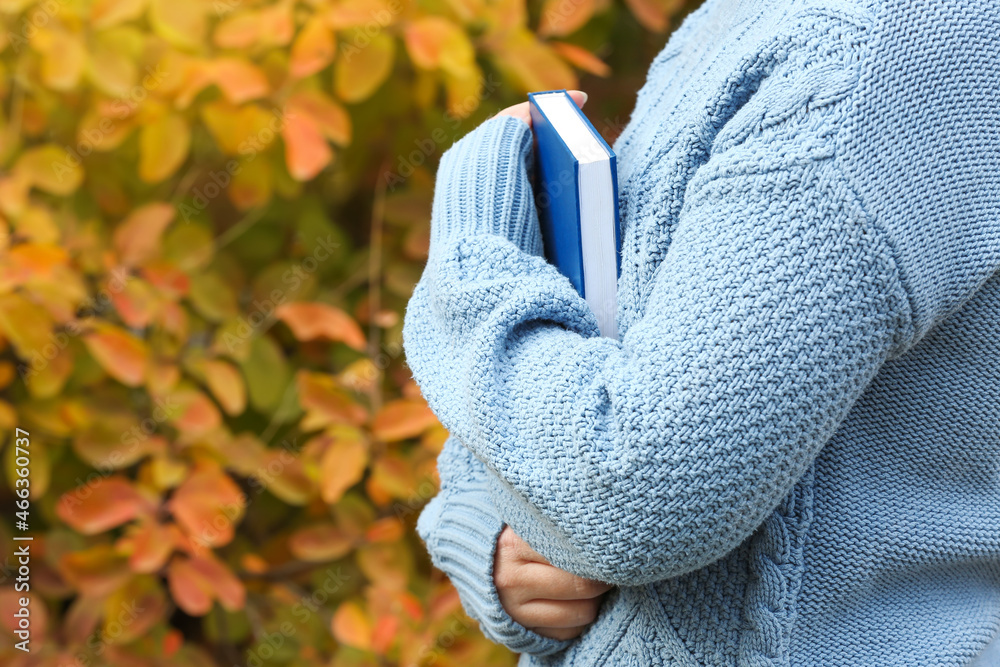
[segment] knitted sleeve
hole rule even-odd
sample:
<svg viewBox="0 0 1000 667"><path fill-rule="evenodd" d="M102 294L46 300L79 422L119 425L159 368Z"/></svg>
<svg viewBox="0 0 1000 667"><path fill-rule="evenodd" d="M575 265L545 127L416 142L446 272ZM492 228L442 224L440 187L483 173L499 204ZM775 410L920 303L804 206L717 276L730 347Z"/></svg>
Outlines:
<svg viewBox="0 0 1000 667"><path fill-rule="evenodd" d="M564 649L570 642L546 638L524 627L512 619L500 602L493 580L493 565L497 539L505 524L500 520L489 494L486 482L486 471L482 463L453 438L448 438L438 459L438 468L441 481L441 490L422 511L417 524L417 531L426 544L434 565L448 576L458 592L464 609L478 623L483 634L493 641L519 653L546 655Z"/></svg>
<svg viewBox="0 0 1000 667"><path fill-rule="evenodd" d="M705 567L738 546L788 494L886 359L899 351L912 333L909 301L885 235L873 225L833 160L835 134L818 115L772 131L770 136L732 130L690 181L668 252L652 278L642 315L617 341L599 337L594 316L566 279L540 256L539 230L529 179L531 134L523 122L507 117L492 118L452 147L441 160L435 195L430 258L406 312L404 336L409 364L429 404L450 432L486 464L490 493L501 518L555 566L585 577L623 585L645 584Z"/></svg>

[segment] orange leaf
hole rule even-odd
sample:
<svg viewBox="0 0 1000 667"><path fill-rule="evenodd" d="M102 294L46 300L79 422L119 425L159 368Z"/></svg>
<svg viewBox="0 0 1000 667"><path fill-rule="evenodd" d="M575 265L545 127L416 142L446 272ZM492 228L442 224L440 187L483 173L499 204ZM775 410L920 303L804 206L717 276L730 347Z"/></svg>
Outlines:
<svg viewBox="0 0 1000 667"><path fill-rule="evenodd" d="M596 9L596 0L546 0L542 8L541 17L537 33L542 36L560 36L567 35L576 31L588 22Z"/></svg>
<svg viewBox="0 0 1000 667"><path fill-rule="evenodd" d="M344 342L356 350L365 350L366 340L360 327L349 315L339 308L319 303L286 303L276 309L276 316L287 324L298 341L306 341L322 339Z"/></svg>
<svg viewBox="0 0 1000 667"><path fill-rule="evenodd" d="M121 262L129 267L139 265L155 256L158 252L163 232L174 218L176 211L172 205L161 202L154 202L135 209L128 217L116 227L113 237L113 243Z"/></svg>
<svg viewBox="0 0 1000 667"><path fill-rule="evenodd" d="M292 177L300 181L307 181L313 178L329 164L333 156L319 125L310 115L300 113L286 116L281 132L285 147L285 158L288 170Z"/></svg>
<svg viewBox="0 0 1000 667"><path fill-rule="evenodd" d="M187 122L180 114L168 113L141 128L139 146L140 152L139 175L142 180L148 183L157 183L172 175L187 157L190 145L191 131Z"/></svg>
<svg viewBox="0 0 1000 667"><path fill-rule="evenodd" d="M367 412L362 406L354 402L348 394L336 386L332 377L325 374L300 370L296 377L300 404L309 413L304 417L300 426L307 431L333 424L361 425L367 420Z"/></svg>
<svg viewBox="0 0 1000 667"><path fill-rule="evenodd" d="M611 73L611 68L588 50L572 44L561 42L550 42L551 46L555 49L557 53L575 66L583 70L600 77L608 77Z"/></svg>
<svg viewBox="0 0 1000 667"><path fill-rule="evenodd" d="M412 465L407 461L401 458L396 454L386 454L377 459L373 464L370 481L376 484L384 491L392 497L398 499L407 499L416 495L417 481Z"/></svg>
<svg viewBox="0 0 1000 667"><path fill-rule="evenodd" d="M309 115L328 139L338 145L343 146L350 143L352 131L351 120L346 110L319 90L305 90L293 94L286 103L286 110L290 116L301 113Z"/></svg>
<svg viewBox="0 0 1000 667"><path fill-rule="evenodd" d="M291 58L289 66L291 75L296 78L304 78L321 70L331 63L335 54L335 40L334 35L324 20L315 14L305 25L294 42L291 53Z"/></svg>
<svg viewBox="0 0 1000 667"><path fill-rule="evenodd" d="M259 68L243 59L235 58L221 58L211 63L212 80L222 91L228 100L234 104L238 104L267 95L269 91L268 79Z"/></svg>
<svg viewBox="0 0 1000 667"><path fill-rule="evenodd" d="M372 648L377 654L382 655L386 654L396 638L399 629L400 619L394 615L384 615L379 617L375 625L372 635Z"/></svg>
<svg viewBox="0 0 1000 667"><path fill-rule="evenodd" d="M143 280L133 277L126 282L120 290L111 290L111 300L124 323L128 326L134 328L144 328L148 326L160 311L161 302L153 288Z"/></svg>
<svg viewBox="0 0 1000 667"><path fill-rule="evenodd" d="M167 579L171 597L184 612L192 616L203 616L211 610L213 598L213 589L212 582L204 577L199 570L193 567L190 559L176 558L169 566L167 572Z"/></svg>
<svg viewBox="0 0 1000 667"><path fill-rule="evenodd" d="M472 44L464 30L454 23L440 16L427 16L410 23L407 27L404 34L406 46L411 59L416 66L425 69L435 69L440 68L452 74L460 76L469 72L473 65L475 54Z"/></svg>
<svg viewBox="0 0 1000 667"><path fill-rule="evenodd" d="M213 33L213 40L217 47L228 49L246 49L252 46L259 38L261 26L261 18L259 13L254 11L246 11L233 14L220 22Z"/></svg>
<svg viewBox="0 0 1000 667"><path fill-rule="evenodd" d="M128 386L137 386L143 382L148 362L149 352L146 343L118 327L105 323L98 323L95 332L86 334L83 339L90 353L103 369L120 382Z"/></svg>
<svg viewBox="0 0 1000 667"><path fill-rule="evenodd" d="M245 601L245 588L240 581L224 563L211 556L195 557L190 560L191 567L202 577L209 582L214 596L226 610L235 611L243 608Z"/></svg>
<svg viewBox="0 0 1000 667"><path fill-rule="evenodd" d="M22 619L15 615L21 610L20 598L24 597L29 599L28 610L30 614L30 625L31 639L44 645L49 622L47 607L41 595L37 593L24 592L15 589L14 585L9 585L0 590L0 622L10 637L14 636L14 632L25 629L20 623ZM8 658L7 662L11 665L25 665L42 664L27 660L22 662L15 658ZM10 561L13 569L13 557Z"/></svg>
<svg viewBox="0 0 1000 667"><path fill-rule="evenodd" d="M344 48L334 65L334 86L337 97L349 103L359 102L368 98L379 88L389 75L393 67L395 51L395 40L390 36L379 32L372 36L369 44L363 48L352 46Z"/></svg>
<svg viewBox="0 0 1000 667"><path fill-rule="evenodd" d="M341 604L335 613L332 622L332 632L337 641L349 646L366 651L372 649L372 637L373 631L370 619L358 603L353 601L349 601Z"/></svg>
<svg viewBox="0 0 1000 667"><path fill-rule="evenodd" d="M132 571L142 573L152 573L161 569L174 549L173 534L169 527L158 523L154 518L138 523L120 543L130 549L129 566Z"/></svg>
<svg viewBox="0 0 1000 667"><path fill-rule="evenodd" d="M325 522L308 526L293 533L289 540L289 548L294 556L299 559L312 562L322 562L335 560L349 553L354 545L354 540L338 529L333 523Z"/></svg>
<svg viewBox="0 0 1000 667"><path fill-rule="evenodd" d="M176 404L177 409L170 417L170 421L182 432L189 435L206 433L216 429L222 424L222 418L215 404L203 392L190 388L183 388L174 392L171 396L172 401Z"/></svg>
<svg viewBox="0 0 1000 667"><path fill-rule="evenodd" d="M368 450L363 441L355 438L337 437L324 451L320 466L321 499L331 505L338 502L349 488L361 480L368 463Z"/></svg>
<svg viewBox="0 0 1000 667"><path fill-rule="evenodd" d="M218 465L213 463L200 463L189 477L176 490L168 503L168 507L184 530L198 543L207 546L221 546L230 542L234 535L234 524L242 517L247 501L240 489Z"/></svg>
<svg viewBox="0 0 1000 667"><path fill-rule="evenodd" d="M395 441L417 436L437 423L437 419L423 399L398 399L385 405L374 418L372 426L373 435L383 441Z"/></svg>
<svg viewBox="0 0 1000 667"><path fill-rule="evenodd" d="M144 513L152 510L152 505L134 488L129 480L121 476L116 475L111 477L101 478L94 482L77 488L62 495L56 508L57 515L67 524L77 531L86 535L92 535L105 532L131 520Z"/></svg>
<svg viewBox="0 0 1000 667"><path fill-rule="evenodd" d="M665 32L669 26L669 17L678 11L684 6L685 0L626 0L626 4L641 24L648 29L655 32Z"/></svg>

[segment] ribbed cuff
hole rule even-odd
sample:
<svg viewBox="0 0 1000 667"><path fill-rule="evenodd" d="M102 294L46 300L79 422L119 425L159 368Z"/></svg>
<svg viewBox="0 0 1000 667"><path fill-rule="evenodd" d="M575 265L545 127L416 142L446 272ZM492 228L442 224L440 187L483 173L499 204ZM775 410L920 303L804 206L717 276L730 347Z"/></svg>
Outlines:
<svg viewBox="0 0 1000 667"><path fill-rule="evenodd" d="M504 525L497 517L487 491L477 488L458 488L436 497L426 506L418 520L418 531L427 545L434 564L449 577L458 592L466 612L480 624L481 631L487 638L516 652L537 655L547 655L566 649L572 642L546 638L515 622L501 605L493 580L493 564L497 540Z"/></svg>
<svg viewBox="0 0 1000 667"><path fill-rule="evenodd" d="M521 120L508 116L494 116L462 138L443 154L437 173L432 216L430 256L435 256L451 241L483 234L497 235L509 240L527 253L542 255L542 244L528 166L533 162L532 144L533 136L530 127Z"/></svg>

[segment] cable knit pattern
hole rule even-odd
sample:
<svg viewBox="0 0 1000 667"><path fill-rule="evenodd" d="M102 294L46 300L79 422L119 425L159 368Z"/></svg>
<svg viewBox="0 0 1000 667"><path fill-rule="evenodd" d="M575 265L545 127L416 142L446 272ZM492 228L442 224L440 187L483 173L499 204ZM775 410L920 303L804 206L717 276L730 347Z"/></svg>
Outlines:
<svg viewBox="0 0 1000 667"><path fill-rule="evenodd" d="M709 0L684 22L654 62L630 122L617 143L623 246L617 341L599 337L594 316L566 279L543 259L532 191L530 129L516 118L491 118L443 155L435 191L429 260L405 314L404 339L410 367L430 405L452 435L439 459L443 488L420 517L419 532L487 636L523 653L522 666L840 666L923 665L967 667L1000 632L1000 212L1000 6L964 0ZM616 584L594 625L577 640L554 643L516 624L499 605L491 574L496 537L506 522L558 568Z"/></svg>

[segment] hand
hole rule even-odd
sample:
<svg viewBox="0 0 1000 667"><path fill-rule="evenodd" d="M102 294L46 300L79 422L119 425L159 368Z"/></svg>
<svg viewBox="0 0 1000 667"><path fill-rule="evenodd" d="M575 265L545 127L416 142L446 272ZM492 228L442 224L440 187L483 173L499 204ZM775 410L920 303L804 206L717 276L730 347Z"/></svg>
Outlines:
<svg viewBox="0 0 1000 667"><path fill-rule="evenodd" d="M505 108L495 115L500 116L505 115L514 117L519 119L531 126L531 120L529 108L529 102L524 102ZM587 93L580 91L572 90L574 91L567 91L579 108L582 108L588 99Z"/></svg>
<svg viewBox="0 0 1000 667"><path fill-rule="evenodd" d="M572 639L580 635L595 620L603 596L613 586L600 582L582 578L552 566L546 559L536 552L509 527L505 526L498 538L494 561L493 579L503 607L516 622L542 636L560 640Z"/></svg>

